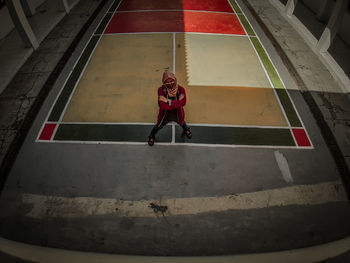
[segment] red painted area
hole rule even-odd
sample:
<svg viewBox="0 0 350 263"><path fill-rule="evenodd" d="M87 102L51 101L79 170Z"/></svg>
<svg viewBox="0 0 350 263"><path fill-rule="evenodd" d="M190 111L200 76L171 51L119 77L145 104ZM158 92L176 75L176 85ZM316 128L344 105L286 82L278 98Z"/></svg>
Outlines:
<svg viewBox="0 0 350 263"><path fill-rule="evenodd" d="M172 9L181 9L182 11L183 7L182 0L169 0L171 1L163 0L124 0L120 5L117 11L121 11L142 10L151 10Z"/></svg>
<svg viewBox="0 0 350 263"><path fill-rule="evenodd" d="M39 138L41 140L51 140L51 138L57 124L45 124L45 125Z"/></svg>
<svg viewBox="0 0 350 263"><path fill-rule="evenodd" d="M241 35L245 35L245 32L238 19L236 15L234 14L207 13L199 12L193 12L185 11L184 14L185 28L185 32L192 32L211 33L226 34Z"/></svg>
<svg viewBox="0 0 350 263"><path fill-rule="evenodd" d="M116 13L112 19L105 32L106 34L113 33L125 33L148 32L190 32L213 33L243 35L245 35L244 30L235 14L217 13L196 12L184 11L186 12L176 11L163 11L159 12L155 11L150 11L146 12Z"/></svg>
<svg viewBox="0 0 350 263"><path fill-rule="evenodd" d="M204 11L227 12L233 12L232 8L227 0L151 0L153 1L147 0L129 0L127 1L123 1L119 7L118 11L144 10L158 10L167 9L194 10Z"/></svg>
<svg viewBox="0 0 350 263"><path fill-rule="evenodd" d="M311 144L307 135L304 129L292 129L294 136L297 142L298 146L311 146Z"/></svg>
<svg viewBox="0 0 350 263"><path fill-rule="evenodd" d="M105 32L106 34L111 33L124 33L147 32L183 32L184 25L183 22L183 12L172 11L168 12L147 12L125 13L116 13L112 19Z"/></svg>
<svg viewBox="0 0 350 263"><path fill-rule="evenodd" d="M229 12L233 13L233 10L228 1L229 0L183 0L183 9L186 10L195 10L206 11L225 12Z"/></svg>

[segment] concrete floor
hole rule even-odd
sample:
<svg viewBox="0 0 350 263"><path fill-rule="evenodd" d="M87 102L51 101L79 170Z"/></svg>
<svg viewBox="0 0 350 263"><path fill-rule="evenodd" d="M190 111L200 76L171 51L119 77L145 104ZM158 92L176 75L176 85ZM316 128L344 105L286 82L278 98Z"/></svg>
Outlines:
<svg viewBox="0 0 350 263"><path fill-rule="evenodd" d="M157 255L214 255L252 253L300 248L325 243L349 236L350 209L337 163L303 97L274 49L252 17L246 14L278 70L304 122L314 147L310 150L270 148L240 148L177 146L157 146L150 148L142 145L84 144L56 143L52 144L34 142L49 110L86 42L99 21L94 22L61 73L36 118L9 174L0 201L0 233L2 237L28 243L51 247L124 254ZM340 93L337 85L312 52L268 2L249 0L251 4L280 44L316 100L324 118L332 129L342 151L343 158L347 158L348 144L345 134L349 113L346 96Z"/></svg>

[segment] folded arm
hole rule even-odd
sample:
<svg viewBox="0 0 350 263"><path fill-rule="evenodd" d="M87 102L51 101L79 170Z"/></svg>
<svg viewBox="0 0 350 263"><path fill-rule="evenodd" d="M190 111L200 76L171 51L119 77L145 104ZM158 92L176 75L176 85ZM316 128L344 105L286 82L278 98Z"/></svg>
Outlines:
<svg viewBox="0 0 350 263"><path fill-rule="evenodd" d="M159 91L158 94L160 108L164 110L172 110L177 108L184 107L186 104L186 94L184 89L181 94L180 92L179 99L177 100L172 100L171 102L171 106L169 105L167 100L164 95L165 95L163 92Z"/></svg>

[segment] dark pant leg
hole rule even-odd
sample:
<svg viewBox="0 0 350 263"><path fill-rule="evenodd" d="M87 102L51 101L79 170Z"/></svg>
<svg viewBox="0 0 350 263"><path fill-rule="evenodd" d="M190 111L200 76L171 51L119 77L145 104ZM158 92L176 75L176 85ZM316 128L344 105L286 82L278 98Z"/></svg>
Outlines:
<svg viewBox="0 0 350 263"><path fill-rule="evenodd" d="M185 121L184 121L182 125L180 126L182 127L184 132L185 132L190 129Z"/></svg>
<svg viewBox="0 0 350 263"><path fill-rule="evenodd" d="M149 136L153 138L155 138L156 133L161 129L168 123L167 121L163 121L161 125L159 127L157 124L153 127Z"/></svg>

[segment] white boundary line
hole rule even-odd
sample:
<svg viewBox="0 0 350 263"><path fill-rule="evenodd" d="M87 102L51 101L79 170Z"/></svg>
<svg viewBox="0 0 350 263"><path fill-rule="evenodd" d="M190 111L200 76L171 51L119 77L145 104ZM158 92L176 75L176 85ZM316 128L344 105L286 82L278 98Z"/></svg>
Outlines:
<svg viewBox="0 0 350 263"><path fill-rule="evenodd" d="M307 135L309 141L312 147L314 148L314 146L304 123L300 115L294 102L291 97L287 88L282 78L281 77L279 72L273 61L268 53L265 48L260 38L249 21L247 17L241 7L237 1L235 1L241 10L242 13L251 27L253 31L254 31L257 38L260 42L265 52L274 68L285 90L289 99L290 100L295 111L297 116L298 116L299 120L301 123L303 129L304 129ZM291 132L292 134L295 141L297 141L296 140L292 131ZM302 127L297 127L300 129Z"/></svg>
<svg viewBox="0 0 350 263"><path fill-rule="evenodd" d="M278 126L269 126L249 125L239 125L223 124L219 124L199 123L188 123L188 125L195 126L216 127L226 127L231 128L229 127L236 128L255 128L276 129L288 129L292 128L296 129L301 127ZM61 122L61 124L73 124L92 125L154 125L154 123L146 122Z"/></svg>
<svg viewBox="0 0 350 263"><path fill-rule="evenodd" d="M193 12L210 13L227 14L235 14L235 12L225 12L215 11L197 10L196 10L178 9L156 9L152 10L135 10L119 11L115 11L115 13L135 13L152 12ZM111 13L110 11L109 13Z"/></svg>
<svg viewBox="0 0 350 263"><path fill-rule="evenodd" d="M62 112L59 120L58 123L59 124L61 123L70 102L81 79L84 74L86 69L89 64L91 59L94 54L94 53L100 42L102 37L100 35L99 38L90 54L89 53L89 57L85 64L83 69L82 70L78 79L75 84L73 89L68 99ZM103 33L108 26L113 17L112 15L111 17L107 23L103 31ZM117 6L115 10L117 10L119 6L122 2L124 0L121 0ZM100 23L101 25L103 18ZM82 53L86 50L84 48L84 50ZM111 3L114 4L114 3L115 2ZM106 12L105 16L107 14ZM55 135L54 133L53 136ZM94 37L94 34L93 35Z"/></svg>
<svg viewBox="0 0 350 263"><path fill-rule="evenodd" d="M96 34L95 35L126 35L149 34L171 34L176 33L193 34L212 35L216 35L220 36L220 35L224 36L239 37L256 37L254 36L246 35L232 34L214 33L193 32L177 31L175 32L140 32L114 33Z"/></svg>
<svg viewBox="0 0 350 263"><path fill-rule="evenodd" d="M276 100L277 101L279 105L283 115L287 123L290 130L291 135L296 146L297 147L299 147L293 132L292 133L291 127L291 123L290 123L284 108L279 98L276 90L264 64L261 59L259 54L256 49L253 43L252 42L250 35L248 38L250 43L256 54L262 67L269 82L274 93ZM245 32L248 36L248 34L238 14L236 16ZM255 36L262 46L264 48L262 44L260 39L258 37L254 29L251 27L253 31L255 34ZM229 1L228 1L232 8L234 8L233 7ZM244 16L245 18L245 14L241 14ZM267 53L265 49L264 49L265 53ZM268 58L271 60L269 56ZM248 21L247 17L246 20ZM273 67L275 67L274 64ZM282 83L284 86L283 82Z"/></svg>
<svg viewBox="0 0 350 263"><path fill-rule="evenodd" d="M249 145L227 144L214 144L192 143L182 143L174 142L176 143L171 142L167 143L160 142L156 142L155 145L164 146L189 146L198 147L231 148L249 148L272 149L292 149L296 150L299 149L310 150L314 149L311 147L287 146L271 145ZM114 145L148 145L148 142L140 142L118 141L89 141L67 140L55 140L53 141L39 140L39 142L47 143L66 144L101 144L105 145L109 144Z"/></svg>
<svg viewBox="0 0 350 263"><path fill-rule="evenodd" d="M108 13L115 13L119 7L121 3L123 0L119 0L121 1L119 3L113 11L109 11L113 5L116 0L114 0L112 4L108 10L105 15Z"/></svg>
<svg viewBox="0 0 350 263"><path fill-rule="evenodd" d="M303 123L291 98L289 95L288 91L278 72L276 67L272 61L261 40L249 21L245 14L243 13L242 9L236 1L237 6L238 5L242 12L241 14L243 15L249 24L251 28L255 34L255 36L249 36L249 40L257 55L259 60L272 87L276 98L282 110L284 116L290 128L291 126L291 125L287 116L284 108L277 94L276 88L275 88L265 67L256 49L251 40L251 37L256 37L257 39L260 43L263 49L274 68L283 86L287 93L288 97L291 102L298 117L302 125L304 124ZM296 146L299 147L295 137L293 131L290 129L291 134ZM246 30L238 14L236 15L241 25L246 33L247 34ZM309 136L308 135L308 139L313 148L313 145ZM231 3L227 0L233 9L234 9ZM306 129L303 125L304 130L306 131Z"/></svg>
<svg viewBox="0 0 350 263"><path fill-rule="evenodd" d="M258 58L262 68L263 69L268 80L275 95L277 101L281 109L285 119L289 127L291 127L291 125L288 119L284 109L278 97L273 84L268 74L267 70L264 65L258 53L249 36L248 38L250 43L256 54ZM236 16L237 18L240 23L240 24L244 30L244 31L248 36L248 34L241 20L237 14ZM229 0L227 0L233 10L234 10L234 8ZM253 28L253 30L256 36L256 33Z"/></svg>
<svg viewBox="0 0 350 263"><path fill-rule="evenodd" d="M73 89L69 96L68 100L67 100L64 108L62 112L61 113L59 120L51 137L52 140L56 134L58 126L60 125L67 109L73 96L78 85L81 79L84 74L87 67L88 66L93 55L101 40L102 36L100 35L93 49L89 55L89 57L84 66L84 67L80 73L79 77L75 84ZM107 23L105 27L104 26L103 32L105 31L113 17L113 14ZM117 10L119 6L122 2L124 0L121 0L117 6L116 9ZM93 33L88 43L92 40L91 39L95 36ZM88 45L86 45L82 53L83 54L84 53L87 46ZM100 25L103 20L103 18L99 24ZM103 16L106 16L107 12L106 14ZM112 6L114 3L113 1Z"/></svg>
<svg viewBox="0 0 350 263"><path fill-rule="evenodd" d="M173 66L172 64L173 68L173 73L176 74L176 34L177 33L173 32ZM175 126L172 122L171 126L172 124L172 139L171 143L175 143Z"/></svg>
<svg viewBox="0 0 350 263"><path fill-rule="evenodd" d="M171 144L175 144L175 124L171 124L172 126L172 139Z"/></svg>
<svg viewBox="0 0 350 263"><path fill-rule="evenodd" d="M37 134L36 142L38 141L46 123L57 124L57 122L48 122L48 118L49 118L55 105L63 91L67 82L75 68L85 50L94 35L94 33L92 33L88 40L85 44L81 52L76 60L73 65L73 66L67 76L60 90L50 108L47 114L45 119L42 124L38 136ZM93 32L95 32L98 27L99 27L107 13L105 14L104 14L102 19L101 20L96 26L96 27ZM54 135L56 132L58 125L56 125L54 132L51 137L51 140L54 136ZM109 5L108 10L111 8L114 3L114 1L112 1L110 7ZM119 4L123 1L124 0L121 0Z"/></svg>
<svg viewBox="0 0 350 263"><path fill-rule="evenodd" d="M278 103L281 109L283 115L285 119L288 126L289 127L291 127L291 125L287 116L284 108L277 94L276 88L275 88L271 79L264 64L261 59L260 56L251 40L251 38L249 38L249 41L257 56L262 67L269 82L274 93L276 100Z"/></svg>
<svg viewBox="0 0 350 263"><path fill-rule="evenodd" d="M90 54L88 59L85 64L79 76L77 81L75 82L74 87L71 93L70 94L68 99L58 121L58 123L59 125L62 121L63 117L64 116L70 102L81 79L84 74L87 67L101 39L101 37L100 36L98 40L95 45L95 46Z"/></svg>
<svg viewBox="0 0 350 263"><path fill-rule="evenodd" d="M177 33L173 32L173 73L176 74L176 34Z"/></svg>

